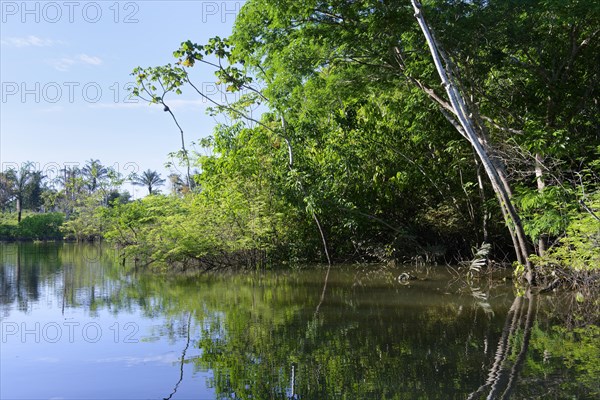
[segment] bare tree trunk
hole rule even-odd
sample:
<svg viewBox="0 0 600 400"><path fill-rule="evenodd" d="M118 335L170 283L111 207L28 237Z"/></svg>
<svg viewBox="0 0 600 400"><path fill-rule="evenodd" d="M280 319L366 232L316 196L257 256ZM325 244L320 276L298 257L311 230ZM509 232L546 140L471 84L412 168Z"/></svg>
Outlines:
<svg viewBox="0 0 600 400"><path fill-rule="evenodd" d="M481 172L480 164L477 159L477 157L475 157L476 170L478 186L483 215L482 222L483 243L489 243L489 237L488 226L489 214L487 208L486 201L486 197L483 182L483 178Z"/></svg>
<svg viewBox="0 0 600 400"><path fill-rule="evenodd" d="M503 372L503 365L511 352L510 341L514 335L522 302L522 297L516 296L512 305L507 314L502 334L497 346L494 358L494 361L489 370L486 382L477 389L477 390L470 394L467 400L471 400L481 398L482 393L489 388L493 391L494 386L498 386L498 383L502 376Z"/></svg>
<svg viewBox="0 0 600 400"><path fill-rule="evenodd" d="M180 359L179 374L179 378L177 382L174 387L173 391L169 395L169 396L164 398L164 400L170 400L176 393L180 385L183 380L184 370L185 356L190 344L190 330L191 326L192 312L190 312L188 316L187 329L187 337L186 344L184 348Z"/></svg>
<svg viewBox="0 0 600 400"><path fill-rule="evenodd" d="M506 223L509 228L515 247L515 251L518 261L526 266L525 278L531 285L533 281L533 273L528 256L528 246L520 218L515 209L511 199L510 187L504 176L492 159L482 144L484 140L477 135L474 124L460 93L454 84L449 78L443 65L438 48L439 48L426 23L421 10L421 4L415 0L411 0L415 12L415 16L429 46L434 63L451 104L454 113L458 119L464 133L474 149L486 172L503 211Z"/></svg>
<svg viewBox="0 0 600 400"><path fill-rule="evenodd" d="M180 132L181 143L182 155L186 164L186 177L187 185L190 191L194 189L193 181L191 178L189 154L185 146L184 132L174 114L170 109L164 102L162 99L161 102L164 107L164 111L169 113L177 126Z"/></svg>
<svg viewBox="0 0 600 400"><path fill-rule="evenodd" d="M528 307L523 332L523 336L521 349L511 369L508 382L502 397L502 399L509 399L511 394L515 387L527 353L528 352L532 329L535 317L535 312L534 314L537 297L529 292L527 293L528 301Z"/></svg>

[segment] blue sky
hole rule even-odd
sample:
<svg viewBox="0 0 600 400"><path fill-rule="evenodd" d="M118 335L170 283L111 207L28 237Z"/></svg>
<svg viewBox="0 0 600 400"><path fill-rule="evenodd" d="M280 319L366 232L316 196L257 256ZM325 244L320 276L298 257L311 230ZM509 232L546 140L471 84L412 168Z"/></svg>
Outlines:
<svg viewBox="0 0 600 400"><path fill-rule="evenodd" d="M129 74L135 66L155 66L173 62L172 52L185 40L203 43L213 36L228 37L243 1L165 1L1 1L0 60L0 79L2 86L0 109L0 161L2 169L31 160L51 175L55 165L82 165L87 159L97 159L125 174L150 168L161 172L165 177L169 172L164 166L170 152L177 151L180 146L179 132L170 117L158 106L132 102L128 97L126 88L133 80ZM182 125L188 143L210 134L217 121L204 112L208 104L197 97L184 92L183 96L173 97L169 104ZM196 81L218 102L223 96L214 84L215 78L209 69L194 70ZM137 188L136 198L143 194L143 189Z"/></svg>

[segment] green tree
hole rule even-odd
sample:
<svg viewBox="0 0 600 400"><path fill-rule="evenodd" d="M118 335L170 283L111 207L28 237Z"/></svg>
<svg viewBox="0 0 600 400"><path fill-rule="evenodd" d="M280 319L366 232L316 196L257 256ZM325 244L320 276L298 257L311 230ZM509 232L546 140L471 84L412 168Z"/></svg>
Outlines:
<svg viewBox="0 0 600 400"><path fill-rule="evenodd" d="M66 166L60 170L60 174L57 176L56 181L62 188L62 196L57 197L57 204L60 204L62 209L68 217L73 210L79 197L83 194L85 186L85 180L83 175L81 169L76 166Z"/></svg>
<svg viewBox="0 0 600 400"><path fill-rule="evenodd" d="M108 177L109 169L101 164L100 160L94 159L90 159L83 168L81 172L86 179L86 185L91 193L95 192L98 188L103 180Z"/></svg>
<svg viewBox="0 0 600 400"><path fill-rule="evenodd" d="M186 191L186 187L185 183L181 177L181 175L176 173L172 173L168 175L168 179L171 189L171 193L174 194L180 194Z"/></svg>
<svg viewBox="0 0 600 400"><path fill-rule="evenodd" d="M22 217L22 212L25 207L38 207L41 203L41 183L43 178L40 171L33 171L33 162L26 162L21 165L19 169L9 169L5 174L7 180L10 186L9 190L15 201L18 221L20 224Z"/></svg>
<svg viewBox="0 0 600 400"><path fill-rule="evenodd" d="M371 2L324 4L315 0L297 4L257 0L246 3L239 16L231 42L234 46L233 54L244 62L244 66L265 81L267 97L275 98L279 109L291 109L296 116L314 111L306 106L306 87L325 85L330 76L344 77L329 86L340 104L349 97L343 86L356 90L362 84L379 97L391 92L411 94L395 112L403 119L408 118L407 107L418 105L422 108L415 113L415 118L423 118L434 105L452 127L464 136L472 129L476 135L468 140L475 147L481 145L490 158L482 160L487 171L492 166L492 189L502 195L498 204L510 218L508 226L516 229L513 238L521 262L527 261L527 241L519 228L519 210L512 210L513 187L537 182L534 187L542 193L547 184L564 185L572 172L564 164L579 170L571 160L592 161L598 141L597 56L599 8L593 1L563 2L456 2L434 1L421 5L414 1L418 15L431 15L431 25L425 27L435 32L437 40L431 37L430 43L441 67L448 73L443 85L436 81L434 69L410 8L401 3ZM587 138L579 145L586 149L583 153L565 144L564 137ZM417 132L433 146L439 142L429 127L429 132ZM468 130L458 117L467 109L471 119ZM544 127L535 131L526 129L532 120L538 120L532 126ZM549 234L557 223L549 220L545 231ZM448 98L444 96L449 83L455 85ZM498 83L508 86L511 90L498 90ZM458 93L462 93L463 101L454 102Z"/></svg>
<svg viewBox="0 0 600 400"><path fill-rule="evenodd" d="M10 204L13 197L12 192L12 183L10 177L10 175L5 172L0 172L0 209L4 212L8 207L10 210Z"/></svg>
<svg viewBox="0 0 600 400"><path fill-rule="evenodd" d="M42 240L53 239L62 239L63 236L60 229L64 221L64 214L60 213L46 213L42 214L29 215L20 222L17 233L17 237L20 238Z"/></svg>
<svg viewBox="0 0 600 400"><path fill-rule="evenodd" d="M156 193L156 187L161 186L165 183L165 179L161 178L159 173L155 171L149 169L145 171L139 176L135 175L132 179L132 184L139 186L143 186L147 188L150 195Z"/></svg>
<svg viewBox="0 0 600 400"><path fill-rule="evenodd" d="M23 201L23 208L38 211L43 204L43 193L48 189L44 185L44 176L42 175L42 171L32 171L29 178L28 183L26 184L24 196Z"/></svg>
<svg viewBox="0 0 600 400"><path fill-rule="evenodd" d="M212 38L203 46L186 40L174 53L175 64L134 70L138 86L133 93L170 111L164 97L189 90L213 103L212 113L223 113L232 120L231 127L220 127L207 142L218 156L199 159L205 201L245 190L244 182L253 188L264 187L277 200L275 209L294 210L293 240L308 254L317 255L309 221L315 221L327 259L354 257L385 259L401 257L433 261L436 257L468 255L471 247L487 239L500 244L511 238L517 259L527 265L530 282L530 239L541 255L549 241L564 234L577 206L578 191L597 192L598 116L597 30L599 7L589 0L571 2L429 1L424 4L380 1L344 2L250 0L244 4L230 39ZM236 102L221 104L213 100L191 79L190 69L199 64L212 66L225 91L239 94ZM252 117L251 108L260 103L268 108L259 119ZM250 214L236 213L240 227L253 218ZM190 165L185 151L180 157Z"/></svg>

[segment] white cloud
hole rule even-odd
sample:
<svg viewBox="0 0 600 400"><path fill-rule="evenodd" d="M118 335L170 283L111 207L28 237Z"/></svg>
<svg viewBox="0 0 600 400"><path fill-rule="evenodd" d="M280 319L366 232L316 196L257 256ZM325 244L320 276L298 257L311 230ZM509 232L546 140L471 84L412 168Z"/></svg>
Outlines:
<svg viewBox="0 0 600 400"><path fill-rule="evenodd" d="M50 39L46 38L42 38L32 35L24 37L11 37L3 38L0 42L1 46L15 47L19 48L32 46L39 47L49 47L54 45L63 43L63 42Z"/></svg>
<svg viewBox="0 0 600 400"><path fill-rule="evenodd" d="M81 54L74 57L63 57L59 59L51 59L47 61L51 66L60 71L66 71L70 70L72 66L77 65L88 65L97 66L103 63L101 58L96 56L92 56L85 54Z"/></svg>
<svg viewBox="0 0 600 400"><path fill-rule="evenodd" d="M75 60L71 58L66 57L62 57L64 58L48 60L48 63L56 69L60 71L68 71L73 64L75 64Z"/></svg>
<svg viewBox="0 0 600 400"><path fill-rule="evenodd" d="M78 60L84 63L92 65L99 65L102 63L102 59L98 58L100 57L85 55L87 54L81 54L78 56Z"/></svg>

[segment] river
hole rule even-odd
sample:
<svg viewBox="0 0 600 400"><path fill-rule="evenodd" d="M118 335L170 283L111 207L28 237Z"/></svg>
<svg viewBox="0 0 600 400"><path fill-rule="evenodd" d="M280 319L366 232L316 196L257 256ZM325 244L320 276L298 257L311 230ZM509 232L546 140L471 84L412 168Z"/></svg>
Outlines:
<svg viewBox="0 0 600 400"><path fill-rule="evenodd" d="M579 322L580 304L572 293L542 296L525 293L517 298L512 280L487 275L469 284L462 274L445 267L361 265L333 266L329 272L322 265L262 272L207 274L161 274L139 270L118 261L115 251L106 246L65 243L0 244L0 313L2 329L0 347L0 399L371 399L598 398L600 394L600 327ZM397 278L406 270L418 279L405 281Z"/></svg>

